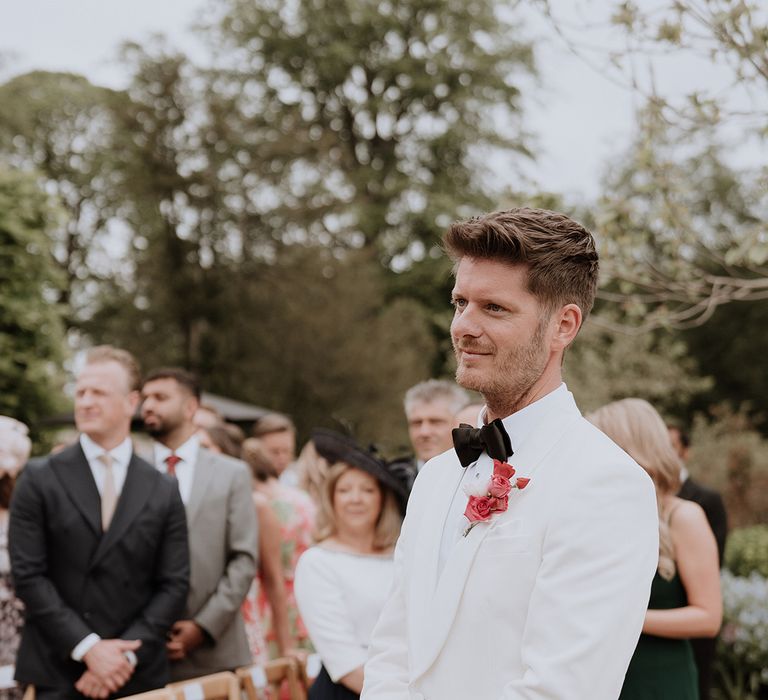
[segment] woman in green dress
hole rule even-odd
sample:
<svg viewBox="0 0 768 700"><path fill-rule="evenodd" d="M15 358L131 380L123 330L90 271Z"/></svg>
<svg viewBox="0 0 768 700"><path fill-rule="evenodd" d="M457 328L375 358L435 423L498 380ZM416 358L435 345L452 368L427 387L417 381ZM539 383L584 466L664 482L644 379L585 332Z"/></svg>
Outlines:
<svg viewBox="0 0 768 700"><path fill-rule="evenodd" d="M698 504L678 498L682 465L672 446L667 429L661 417L647 401L632 398L610 403L586 417L621 447L648 472L655 484L659 509L659 565L652 583L649 604L641 636L629 666L619 700L698 700L697 674L689 638L714 637L720 628L722 611L717 545L703 511Z"/></svg>

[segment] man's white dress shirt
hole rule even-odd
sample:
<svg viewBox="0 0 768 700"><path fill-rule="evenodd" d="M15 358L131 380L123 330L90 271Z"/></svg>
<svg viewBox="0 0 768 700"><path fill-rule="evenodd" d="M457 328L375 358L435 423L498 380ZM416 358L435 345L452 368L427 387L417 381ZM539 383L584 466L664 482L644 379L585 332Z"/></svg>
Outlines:
<svg viewBox="0 0 768 700"><path fill-rule="evenodd" d="M157 469L164 473L168 473L168 466L165 460L171 455L175 455L180 458L175 467L175 476L178 482L179 491L184 505L188 504L191 494L194 477L194 472L200 449L199 439L195 433L175 451L158 442L154 442L154 462Z"/></svg>

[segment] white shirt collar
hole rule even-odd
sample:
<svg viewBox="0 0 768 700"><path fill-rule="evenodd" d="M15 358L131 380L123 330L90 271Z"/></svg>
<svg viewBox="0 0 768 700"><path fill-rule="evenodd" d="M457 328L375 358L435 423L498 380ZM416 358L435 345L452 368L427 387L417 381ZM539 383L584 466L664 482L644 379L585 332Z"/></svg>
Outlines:
<svg viewBox="0 0 768 700"><path fill-rule="evenodd" d="M511 415L502 419L503 424L510 438L513 450L517 451L531 432L541 421L543 417L558 405L567 402L572 402L572 396L565 383L561 383L556 389ZM485 421L487 409L484 408L480 417L482 425Z"/></svg>
<svg viewBox="0 0 768 700"><path fill-rule="evenodd" d="M154 451L155 465L164 472L167 469L165 461L167 457L173 454L181 458L181 463L193 466L197 461L200 448L199 437L194 433L190 438L175 450L172 450L163 444L156 441L154 444Z"/></svg>
<svg viewBox="0 0 768 700"><path fill-rule="evenodd" d="M82 449L89 464L96 460L102 455L106 453L110 454L114 463L122 467L127 467L130 461L133 451L133 446L129 435L117 446L111 450L106 450L87 435L83 433L80 436L80 444Z"/></svg>

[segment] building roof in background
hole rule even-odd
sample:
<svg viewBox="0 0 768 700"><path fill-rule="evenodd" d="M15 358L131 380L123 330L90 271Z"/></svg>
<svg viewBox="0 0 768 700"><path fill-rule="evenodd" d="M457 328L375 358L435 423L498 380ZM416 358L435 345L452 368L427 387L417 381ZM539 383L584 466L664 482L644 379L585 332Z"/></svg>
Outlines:
<svg viewBox="0 0 768 700"><path fill-rule="evenodd" d="M265 408L208 392L202 392L201 403L213 407L229 422L254 422L271 411Z"/></svg>

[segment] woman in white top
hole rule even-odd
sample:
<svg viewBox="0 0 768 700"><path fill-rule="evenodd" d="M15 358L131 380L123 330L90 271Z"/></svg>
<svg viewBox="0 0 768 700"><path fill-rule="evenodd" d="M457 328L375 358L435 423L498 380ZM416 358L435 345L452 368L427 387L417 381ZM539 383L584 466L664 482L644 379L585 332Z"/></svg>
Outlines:
<svg viewBox="0 0 768 700"><path fill-rule="evenodd" d="M332 465L321 491L317 527L318 544L305 552L299 560L295 575L295 594L301 614L313 643L324 665L309 692L309 700L351 700L359 698L363 683L363 668L371 635L390 588L393 571L392 551L400 529L401 519L400 510L408 495L398 469L390 469L389 465L345 436L332 431L318 430L312 436L318 453Z"/></svg>

